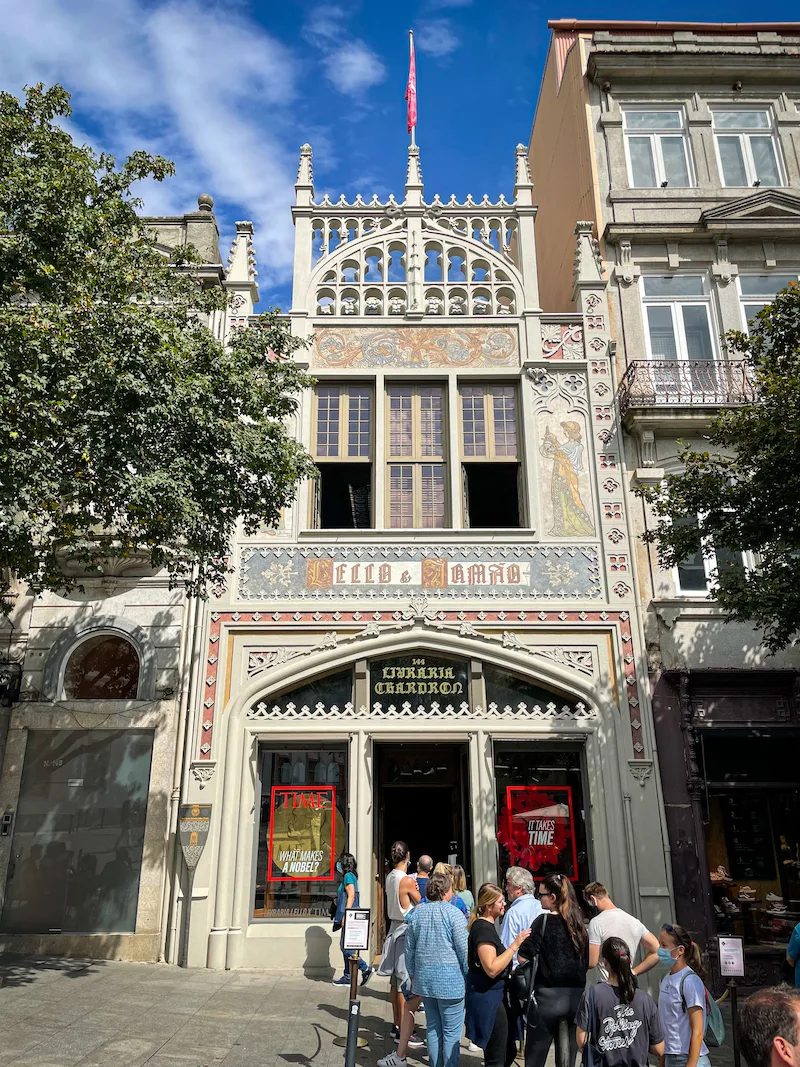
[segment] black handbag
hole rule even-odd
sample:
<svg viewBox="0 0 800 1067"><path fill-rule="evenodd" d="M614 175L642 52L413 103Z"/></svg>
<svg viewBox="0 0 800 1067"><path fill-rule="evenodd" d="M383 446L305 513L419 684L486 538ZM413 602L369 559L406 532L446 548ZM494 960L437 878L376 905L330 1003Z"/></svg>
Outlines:
<svg viewBox="0 0 800 1067"><path fill-rule="evenodd" d="M522 961L512 974L510 985L511 993L518 1015L527 1021L527 1025L534 1027L538 1024L538 1006L535 995L535 980L538 969L539 953L531 959ZM544 936L548 913L546 911L543 916L542 939Z"/></svg>

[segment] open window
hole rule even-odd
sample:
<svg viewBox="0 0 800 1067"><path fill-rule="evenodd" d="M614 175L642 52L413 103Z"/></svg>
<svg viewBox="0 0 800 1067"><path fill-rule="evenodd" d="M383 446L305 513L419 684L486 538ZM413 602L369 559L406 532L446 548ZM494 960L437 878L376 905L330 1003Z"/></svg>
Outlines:
<svg viewBox="0 0 800 1067"><path fill-rule="evenodd" d="M313 526L325 529L372 528L373 393L371 386L352 383L319 384L316 391L314 453L320 474L315 484Z"/></svg>
<svg viewBox="0 0 800 1067"><path fill-rule="evenodd" d="M516 394L515 384L478 384L462 384L460 391L461 448L464 495L464 520L467 527L517 528L522 526Z"/></svg>

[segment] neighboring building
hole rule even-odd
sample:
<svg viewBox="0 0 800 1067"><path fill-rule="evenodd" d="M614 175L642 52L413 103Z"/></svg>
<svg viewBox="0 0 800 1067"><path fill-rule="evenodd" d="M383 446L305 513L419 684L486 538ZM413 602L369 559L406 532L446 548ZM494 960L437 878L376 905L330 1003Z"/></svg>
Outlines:
<svg viewBox="0 0 800 1067"><path fill-rule="evenodd" d="M211 833L196 874L188 942L191 965L299 967L322 974L339 961L338 935L330 932L329 905L336 888L335 859L346 846L358 859L362 904L373 908L373 948L380 948L384 865L393 838L409 839L413 853L462 861L474 886L500 876L510 857L541 872L559 869L580 884L595 876L614 882L616 899L656 928L672 914L660 786L653 768L654 741L641 630L637 622L617 420L613 405L606 292L590 224L569 225L577 312L542 315L539 309L532 190L524 146L517 147L514 201L424 200L419 151L410 147L404 200L314 201L311 148L302 147L297 185L292 329L310 342L306 358L318 385L303 398L295 430L319 463L319 481L305 485L277 529L236 539L229 588L216 590L202 636L204 671L188 728L190 769L183 800L211 806ZM170 929L182 929L183 915L175 908ZM233 324L254 324L243 307Z"/></svg>
<svg viewBox="0 0 800 1067"><path fill-rule="evenodd" d="M530 158L538 206L537 233L542 305L547 312L564 306L570 291L567 240L571 218L589 219L596 228L605 265L616 355L617 404L623 424L629 512L636 535L653 519L630 492L638 484L659 484L666 472L680 470L679 440L699 444L713 414L753 397L742 362L728 359L719 337L730 329L745 330L752 315L800 272L800 24L732 25L560 21L550 23L553 35L530 144ZM776 981L789 931L800 919L800 775L795 756L800 730L800 692L795 651L768 657L755 631L725 621L712 596L714 568L728 557L720 548L713 562L696 557L669 574L659 569L656 553L638 543L633 550L649 660L661 778L666 808L677 920L689 926L703 944L715 933L743 935L747 944L747 984ZM736 884L711 876L723 865Z"/></svg>
<svg viewBox="0 0 800 1067"><path fill-rule="evenodd" d="M174 870L172 841L181 786L182 751L188 703L193 630L199 605L186 602L181 588L170 590L167 574L154 572L140 559L110 563L102 577L83 578L84 591L32 598L22 582L14 589L12 614L3 623L4 658L22 666L21 692L9 694L0 710L0 951L154 960L163 956L166 912ZM241 223L228 275L219 262L218 234L210 197L201 196L198 211L181 217L148 219L165 254L178 244L193 243L207 263L198 269L207 285L225 284L236 298L242 273L249 293L247 259L250 225ZM209 326L220 336L226 324L222 311Z"/></svg>

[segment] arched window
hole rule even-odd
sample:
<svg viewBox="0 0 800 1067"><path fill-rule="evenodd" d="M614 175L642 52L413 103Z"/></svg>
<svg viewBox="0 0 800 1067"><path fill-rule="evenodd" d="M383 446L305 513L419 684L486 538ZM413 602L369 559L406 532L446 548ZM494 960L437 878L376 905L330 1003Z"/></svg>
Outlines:
<svg viewBox="0 0 800 1067"><path fill-rule="evenodd" d="M135 699L138 695L140 663L138 652L131 642L120 636L110 633L103 633L88 638L77 645L69 655L64 672L64 695L66 699Z"/></svg>

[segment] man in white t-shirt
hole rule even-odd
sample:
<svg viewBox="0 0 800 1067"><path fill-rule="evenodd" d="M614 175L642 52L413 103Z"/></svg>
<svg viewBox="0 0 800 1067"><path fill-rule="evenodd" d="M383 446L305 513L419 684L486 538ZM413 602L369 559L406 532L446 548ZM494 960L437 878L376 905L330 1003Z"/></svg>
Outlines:
<svg viewBox="0 0 800 1067"><path fill-rule="evenodd" d="M658 964L658 940L644 925L640 920L615 906L605 886L598 882L591 882L584 888L584 898L599 912L589 922L589 968L597 967L603 981L608 976L600 955L603 942L610 937L619 937L627 944L632 962L641 946L644 958L632 968L635 975L642 975Z"/></svg>

